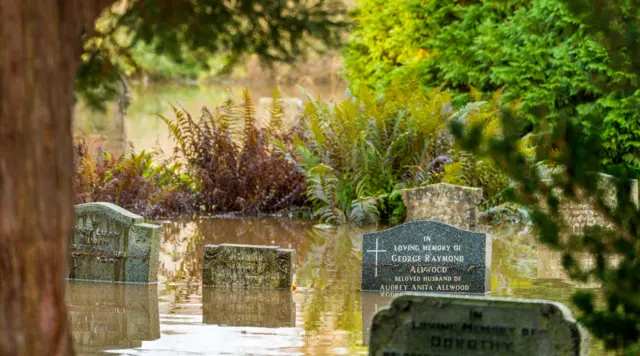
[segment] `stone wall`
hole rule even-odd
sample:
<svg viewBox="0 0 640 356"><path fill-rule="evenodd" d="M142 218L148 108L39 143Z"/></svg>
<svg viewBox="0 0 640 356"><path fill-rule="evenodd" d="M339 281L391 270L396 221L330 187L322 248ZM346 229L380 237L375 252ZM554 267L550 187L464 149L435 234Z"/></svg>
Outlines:
<svg viewBox="0 0 640 356"><path fill-rule="evenodd" d="M429 220L441 222L454 226L462 227L469 226L475 226L478 219L478 207L482 200L482 188L475 188L455 185L444 183L440 183L418 188L402 190L402 195L403 201L407 209L407 221L418 220Z"/></svg>

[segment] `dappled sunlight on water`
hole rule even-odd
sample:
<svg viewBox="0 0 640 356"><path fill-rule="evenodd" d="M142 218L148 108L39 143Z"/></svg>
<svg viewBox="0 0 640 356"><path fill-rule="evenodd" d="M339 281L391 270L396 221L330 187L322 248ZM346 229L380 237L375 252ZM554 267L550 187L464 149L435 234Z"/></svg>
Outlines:
<svg viewBox="0 0 640 356"><path fill-rule="evenodd" d="M93 355L102 353L132 355L349 355L366 354L368 325L375 312L389 303L392 295L375 292L360 292L362 234L376 229L339 228L330 230L313 228L313 224L288 219L257 218L253 219L213 219L182 223L165 223L159 273L160 283L156 286L127 285L70 281L68 297L75 343L79 355ZM579 288L598 288L595 284L580 285L568 280L562 271L559 255L539 246L526 230L511 227L510 229L493 229L492 296L545 299L562 302L574 310L570 297ZM222 243L273 245L296 249L296 291L218 290L201 286L203 245Z"/></svg>

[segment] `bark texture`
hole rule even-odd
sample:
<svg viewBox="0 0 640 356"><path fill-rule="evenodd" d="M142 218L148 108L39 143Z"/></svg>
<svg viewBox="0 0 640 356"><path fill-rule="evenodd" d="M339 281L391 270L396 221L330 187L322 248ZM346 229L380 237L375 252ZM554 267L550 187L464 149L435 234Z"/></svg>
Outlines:
<svg viewBox="0 0 640 356"><path fill-rule="evenodd" d="M72 134L71 130L74 80L82 43L82 35L93 29L95 18L113 0L0 0L0 293L0 355L68 355L73 353L64 296L68 258L68 239L73 226L72 149Z"/></svg>

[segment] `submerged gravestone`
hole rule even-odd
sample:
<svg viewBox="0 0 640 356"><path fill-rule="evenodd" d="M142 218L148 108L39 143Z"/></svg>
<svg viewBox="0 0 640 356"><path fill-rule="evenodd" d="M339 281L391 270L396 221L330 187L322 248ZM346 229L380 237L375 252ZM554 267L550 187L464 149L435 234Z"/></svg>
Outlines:
<svg viewBox="0 0 640 356"><path fill-rule="evenodd" d="M88 283L77 283L72 281L67 286L66 301L74 346L77 352L81 354L100 354L105 350L138 348L142 346L142 341L156 340L160 338L160 329L157 285Z"/></svg>
<svg viewBox="0 0 640 356"><path fill-rule="evenodd" d="M73 279L136 283L148 283L157 282L157 276L161 231L161 226L144 223L143 217L132 213L116 205L109 203L89 203L75 206L76 226L71 242L71 260L69 274L69 278Z"/></svg>
<svg viewBox="0 0 640 356"><path fill-rule="evenodd" d="M390 306L379 311L372 320L369 348L369 356L477 355L538 355L542 356L565 355L587 355L589 344L588 334L574 319L569 309L562 304L550 301L477 297L462 297L435 295L405 295L394 299Z"/></svg>
<svg viewBox="0 0 640 356"><path fill-rule="evenodd" d="M407 221L418 220L427 220L436 221L459 227L473 226L477 224L478 216L478 207L482 200L482 188L475 188L455 185L444 183L439 183L417 188L402 190L402 198L407 210Z"/></svg>
<svg viewBox="0 0 640 356"><path fill-rule="evenodd" d="M291 290L263 290L258 292L248 289L224 289L204 286L202 291L203 301L203 323L225 326L277 328L286 327L295 327L295 306Z"/></svg>
<svg viewBox="0 0 640 356"><path fill-rule="evenodd" d="M486 234L462 230L442 223L431 221L412 221L384 231L365 234L363 238L362 291L407 292L486 293L490 291L491 257L491 240Z"/></svg>
<svg viewBox="0 0 640 356"><path fill-rule="evenodd" d="M203 269L203 285L230 288L290 289L292 285L293 268L295 263L295 249L283 249L276 246L264 246L229 244L220 245L205 245Z"/></svg>
<svg viewBox="0 0 640 356"><path fill-rule="evenodd" d="M595 226L606 228L613 228L613 224L606 219L600 212L594 209L592 197L586 201L561 201L559 207L559 211L565 222L570 233L582 233L586 227ZM617 205L617 188L615 182L615 177L603 174L595 174L593 178L598 180L598 188L602 191L604 203L611 209L615 209ZM630 189L628 193L631 201L638 208L638 181L634 179L630 183Z"/></svg>

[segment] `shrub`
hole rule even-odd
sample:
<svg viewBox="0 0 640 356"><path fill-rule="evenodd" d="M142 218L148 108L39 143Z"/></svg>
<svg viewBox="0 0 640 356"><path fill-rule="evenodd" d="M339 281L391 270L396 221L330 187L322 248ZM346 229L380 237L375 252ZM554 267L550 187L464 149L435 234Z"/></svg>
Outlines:
<svg viewBox="0 0 640 356"><path fill-rule="evenodd" d="M488 198L497 196L508 182L492 165L490 160L480 160L461 151L454 146L446 125L450 118L486 123L486 134L495 135L492 118L498 98L487 103L472 105L452 116L450 94L439 89L431 90L425 96L415 83L401 84L397 83L380 99L375 98L372 91L363 87L357 96L336 104L312 100L307 104L295 141L296 149L293 159L301 171L305 172L308 180L307 195L316 211L316 216L325 221L335 223L376 221L380 219L393 223L402 222L405 213L400 194L400 189L445 181L458 184L484 187Z"/></svg>
<svg viewBox="0 0 640 356"><path fill-rule="evenodd" d="M162 117L163 121L169 126L171 134L177 144L177 151L185 159L188 172L194 177L197 193L197 203L203 212L211 213L236 211L251 212L271 212L302 204L305 187L304 177L285 156L291 145L291 136L282 132L282 120L283 112L282 103L276 90L271 111L271 121L263 128L258 127L255 115L255 109L248 93L245 89L243 100L239 105L229 101L212 112L204 107L199 120L194 120L190 114L184 110L173 107L176 119L172 120Z"/></svg>
<svg viewBox="0 0 640 356"><path fill-rule="evenodd" d="M87 139L78 139L75 148L76 173L74 177L75 200L76 204L91 202L110 202L148 218L157 217L165 217L192 213L196 207L191 203L193 194L189 177L179 173L182 166L178 163L154 163L155 154L144 152L128 154L115 157L95 146L87 143Z"/></svg>
<svg viewBox="0 0 640 356"><path fill-rule="evenodd" d="M471 100L470 87L489 94L505 87L503 99L506 103L515 103L527 119L517 121L521 131L538 124L540 117L546 116L554 122L564 113L576 116L587 134L601 134L606 155L601 156L605 165L623 165L640 170L640 92L628 85L637 82L637 75L627 67L634 62L636 43L627 43L628 38L619 36L616 40L624 42L618 51L609 51L597 41L598 36L584 17L570 12L565 1L557 0L460 1L446 0L361 0L356 19L358 25L351 38L346 60L347 78L354 87L371 86L383 93L393 80L417 78L425 88L444 87L452 92L457 107ZM592 115L600 117L599 123L586 119ZM616 3L607 9L620 10L622 5ZM602 28L608 28L605 20ZM633 11L622 11L628 15Z"/></svg>

